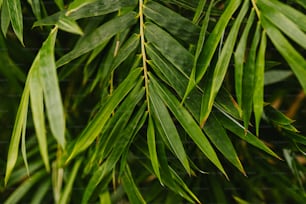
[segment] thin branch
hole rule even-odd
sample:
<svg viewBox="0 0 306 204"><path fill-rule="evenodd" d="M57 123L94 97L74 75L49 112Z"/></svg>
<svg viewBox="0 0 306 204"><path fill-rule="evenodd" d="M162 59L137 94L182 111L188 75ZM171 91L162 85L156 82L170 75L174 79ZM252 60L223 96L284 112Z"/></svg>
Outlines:
<svg viewBox="0 0 306 204"><path fill-rule="evenodd" d="M143 0L139 0L139 8L140 26L140 30L141 48L141 52L143 65L144 77L145 82L146 96L147 103L148 107L148 111L150 110L149 103L149 91L148 84L149 82L148 75L147 60L145 46L144 28L144 24L143 7Z"/></svg>

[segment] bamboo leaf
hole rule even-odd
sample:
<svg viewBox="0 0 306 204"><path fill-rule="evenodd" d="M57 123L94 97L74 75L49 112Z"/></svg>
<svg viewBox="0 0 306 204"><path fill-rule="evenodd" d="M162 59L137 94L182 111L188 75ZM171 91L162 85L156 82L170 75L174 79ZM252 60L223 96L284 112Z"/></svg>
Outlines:
<svg viewBox="0 0 306 204"><path fill-rule="evenodd" d="M122 16L117 17L111 20L99 27L88 35L80 42L76 48L62 57L56 62L57 66L57 68L84 54L92 50L111 38L112 37L116 34L124 30L134 24L136 20L136 16L135 12L130 12Z"/></svg>
<svg viewBox="0 0 306 204"><path fill-rule="evenodd" d="M163 100L167 105L176 118L183 127L184 129L199 148L216 167L227 177L227 176L214 150L210 143L198 125L194 120L187 110L180 105L179 101L166 89L159 86L157 81L153 78L155 77L150 76L152 82L150 87L158 93Z"/></svg>
<svg viewBox="0 0 306 204"><path fill-rule="evenodd" d="M186 153L179 135L176 128L166 107L163 103L159 97L157 92L150 86L149 85L150 97L150 104L151 110L156 119L161 127L161 128L175 155L180 161L189 175L191 171L189 164Z"/></svg>
<svg viewBox="0 0 306 204"><path fill-rule="evenodd" d="M217 47L221 38L222 34L226 27L233 14L238 8L241 2L241 0L238 0L234 1L230 1L217 23L209 37L203 47L208 49L203 49L199 57L200 60L197 63L196 82L198 83L202 78L206 72L207 69L209 65Z"/></svg>
<svg viewBox="0 0 306 204"><path fill-rule="evenodd" d="M73 188L73 184L77 175L79 169L82 162L82 159L80 159L75 162L75 163L72 170L71 171L69 178L62 194L61 195L59 202L59 204L64 204L69 203L69 197L72 192Z"/></svg>
<svg viewBox="0 0 306 204"><path fill-rule="evenodd" d="M245 130L243 126L230 116L227 114L223 112L222 114L217 112L216 111L216 115L218 119L224 127L233 133L234 133L234 135L239 137L240 139L244 140L248 143L262 150L272 156L279 159L281 158L276 154L262 141L257 137L250 132L249 131L245 132Z"/></svg>
<svg viewBox="0 0 306 204"><path fill-rule="evenodd" d="M58 22L56 24L58 25L59 29L75 34L82 35L84 34L82 30L74 20L68 16L63 15L62 14L59 18Z"/></svg>
<svg viewBox="0 0 306 204"><path fill-rule="evenodd" d="M17 160L21 135L24 123L26 122L26 118L28 110L29 94L30 94L29 85L26 83L21 99L18 109L14 126L13 132L12 134L8 152L5 179L5 185L7 185L10 176L13 170Z"/></svg>
<svg viewBox="0 0 306 204"><path fill-rule="evenodd" d="M215 116L216 115L212 114L207 121L203 129L206 134L209 138L210 140L216 147L224 156L231 163L237 168L241 171L245 176L246 174L241 163L232 143L227 134L225 130L222 126L220 122Z"/></svg>
<svg viewBox="0 0 306 204"><path fill-rule="evenodd" d="M246 65L244 68L243 72L242 87L243 87L242 92L242 108L244 124L245 129L249 128L248 127L252 111L253 98L255 85L256 63L256 57L257 49L260 39L260 31L261 27L259 23L257 23L255 34L254 34L251 46L247 60Z"/></svg>
<svg viewBox="0 0 306 204"><path fill-rule="evenodd" d="M249 16L244 30L241 37L234 54L235 66L235 90L238 104L241 106L242 104L242 85L243 73L244 63L245 59L247 42L249 33L252 25L254 21L255 13L255 12L256 11L252 10Z"/></svg>
<svg viewBox="0 0 306 204"><path fill-rule="evenodd" d="M65 135L65 118L64 113L59 84L56 71L54 55L54 49L57 32L57 27L51 31L51 32L47 40L43 44L42 48L40 49L39 56L39 68L40 80L43 88L45 100L46 108L48 119L52 133L55 138L62 148L65 148L65 142L66 144Z"/></svg>
<svg viewBox="0 0 306 204"><path fill-rule="evenodd" d="M259 0L257 3L259 8L261 11L262 16L267 19L272 23L284 33L294 41L299 44L299 45L305 49L306 49L306 35L298 26L298 25L293 22L286 16L281 12L276 9L277 6L271 2L264 0Z"/></svg>
<svg viewBox="0 0 306 204"><path fill-rule="evenodd" d="M139 190L135 183L129 167L128 165L127 165L123 175L122 180L123 187L129 198L130 202L137 204L142 204L146 203Z"/></svg>
<svg viewBox="0 0 306 204"><path fill-rule="evenodd" d="M114 92L105 105L97 114L94 119L90 122L81 134L75 144L66 162L67 163L78 154L83 151L86 150L100 133L102 130L105 124L109 119L109 117L114 110L123 99L130 91L135 85L135 82L139 80L139 76L141 71L140 69L137 69L132 71Z"/></svg>
<svg viewBox="0 0 306 204"><path fill-rule="evenodd" d="M192 63L194 59L193 55L169 34L165 31L156 25L151 23L147 23L145 26L145 35L148 41L148 42L152 43L165 58L170 62L179 70L183 73L187 75L189 75L192 67Z"/></svg>
<svg viewBox="0 0 306 204"><path fill-rule="evenodd" d="M43 89L41 85L39 71L39 57L37 57L34 61L32 67L31 66L32 71L30 80L29 84L30 88L30 99L34 125L37 139L38 139L39 149L43 160L47 171L49 172L50 170L47 141L45 123L44 111L43 100Z"/></svg>
<svg viewBox="0 0 306 204"><path fill-rule="evenodd" d="M33 12L36 18L39 20L41 19L41 13L40 0L27 0L28 2L31 6Z"/></svg>
<svg viewBox="0 0 306 204"><path fill-rule="evenodd" d="M15 204L19 202L23 197L25 194L29 192L29 191L32 187L34 185L44 176L46 175L44 171L41 171L36 173L21 184L9 197L4 203L5 204Z"/></svg>
<svg viewBox="0 0 306 204"><path fill-rule="evenodd" d="M6 3L10 0L4 0L3 3L1 10L1 29L4 36L6 36L7 32L11 19L10 20L10 15L8 5L8 3Z"/></svg>
<svg viewBox="0 0 306 204"><path fill-rule="evenodd" d="M23 46L23 20L21 6L20 0L4 0L8 2L7 3L10 19L13 29L17 37L22 44Z"/></svg>
<svg viewBox="0 0 306 204"><path fill-rule="evenodd" d="M207 79L204 86L201 109L200 119L201 123L201 127L203 127L211 111L216 96L224 80L225 75L231 59L235 44L238 34L240 26L249 8L249 1L245 1L234 23L227 39L223 47L220 55L216 65L214 69L212 78Z"/></svg>
<svg viewBox="0 0 306 204"><path fill-rule="evenodd" d="M283 81L290 76L294 75L293 74L291 70L269 70L264 73L264 84L265 86L276 83Z"/></svg>
<svg viewBox="0 0 306 204"><path fill-rule="evenodd" d="M148 124L147 135L148 146L150 157L151 163L155 174L161 183L163 185L161 181L160 171L159 170L159 166L158 157L156 149L156 140L155 136L154 125L153 120L151 116L149 116L149 120Z"/></svg>
<svg viewBox="0 0 306 204"><path fill-rule="evenodd" d="M255 84L253 100L254 107L254 111L256 127L256 134L258 137L259 133L259 126L263 110L264 102L264 79L265 61L266 43L267 45L266 38L266 34L264 30L262 33L261 42L259 48L258 55L256 61Z"/></svg>
<svg viewBox="0 0 306 204"><path fill-rule="evenodd" d="M161 27L165 29L174 36L184 41L185 42L191 43L195 43L195 41L198 37L198 35L200 31L199 27L195 25L188 19L180 15L168 8L158 3L153 1L149 1L144 5L144 9L143 11L145 16ZM167 18L164 17L167 16Z"/></svg>
<svg viewBox="0 0 306 204"><path fill-rule="evenodd" d="M305 92L306 92L306 71L305 66L306 68L306 62L302 55L299 53L297 51L288 41L277 28L274 27L269 21L264 18L261 19L262 23L262 24L266 31L270 39L276 48L285 59L286 60L298 79Z"/></svg>
<svg viewBox="0 0 306 204"><path fill-rule="evenodd" d="M193 23L196 23L196 25L199 21L202 14L203 13L206 2L206 0L200 0L197 7L196 12L193 18Z"/></svg>

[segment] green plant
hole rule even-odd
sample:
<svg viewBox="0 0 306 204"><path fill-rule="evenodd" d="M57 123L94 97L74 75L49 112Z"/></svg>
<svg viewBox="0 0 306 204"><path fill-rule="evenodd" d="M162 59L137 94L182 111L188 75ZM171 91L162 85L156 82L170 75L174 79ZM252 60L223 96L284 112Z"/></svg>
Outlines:
<svg viewBox="0 0 306 204"><path fill-rule="evenodd" d="M4 129L1 141L11 141L1 151L1 169L6 169L1 189L1 201L8 203L26 202L37 203L125 203L202 203L252 203L289 202L302 203L305 199L305 166L304 147L306 139L292 124L292 120L276 108L275 98L279 99L292 91L289 87L272 86L291 82L296 91L306 90L306 62L305 58L306 32L305 2L300 0L283 1L273 0L230 0L226 1L186 0L77 0L71 1L1 0L1 17L1 74L9 81L0 89L2 94L22 94L21 98L3 99L0 107L10 111L0 115L2 121L14 121L13 113L17 112L13 129ZM303 115L295 115L297 122L303 120Z"/></svg>

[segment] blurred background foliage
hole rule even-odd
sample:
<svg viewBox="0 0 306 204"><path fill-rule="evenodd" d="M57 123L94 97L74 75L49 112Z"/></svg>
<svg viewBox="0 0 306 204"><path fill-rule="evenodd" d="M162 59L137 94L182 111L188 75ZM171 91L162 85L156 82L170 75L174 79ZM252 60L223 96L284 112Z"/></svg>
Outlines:
<svg viewBox="0 0 306 204"><path fill-rule="evenodd" d="M1 123L0 144L0 203L239 203L304 203L306 199L305 121L306 117L305 93L306 87L306 33L306 3L302 0L249 0L245 1L227 0L212 1L206 0L76 0L72 1L56 0L0 0L1 10L0 58L0 119Z"/></svg>

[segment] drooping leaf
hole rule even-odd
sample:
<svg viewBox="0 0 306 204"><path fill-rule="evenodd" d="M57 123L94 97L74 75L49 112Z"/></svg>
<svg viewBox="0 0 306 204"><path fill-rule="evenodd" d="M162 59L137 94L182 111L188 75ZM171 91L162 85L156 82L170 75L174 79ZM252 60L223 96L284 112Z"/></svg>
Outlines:
<svg viewBox="0 0 306 204"><path fill-rule="evenodd" d="M255 83L254 93L253 100L254 110L256 129L256 134L258 137L259 133L259 126L263 110L264 102L264 79L265 61L266 43L267 45L266 38L266 34L263 30L261 40L257 57L256 62Z"/></svg>
<svg viewBox="0 0 306 204"><path fill-rule="evenodd" d="M149 86L150 96L150 107L152 112L161 128L175 155L180 161L184 167L186 171L190 174L190 168L186 153L179 135L176 128L166 107L161 100L157 92Z"/></svg>
<svg viewBox="0 0 306 204"><path fill-rule="evenodd" d="M141 71L140 69L137 69L132 71L126 79L120 85L114 92L105 105L96 115L94 119L90 122L79 137L77 141L74 145L73 149L69 156L69 157L66 162L66 163L69 161L78 154L88 148L88 147L95 139L100 133L108 119L111 114L117 106L130 91L135 85L135 82L137 82Z"/></svg>
<svg viewBox="0 0 306 204"><path fill-rule="evenodd" d="M3 5L1 9L1 29L4 36L6 36L9 25L11 20L10 19L9 9L7 1L9 0L4 0L3 3Z"/></svg>
<svg viewBox="0 0 306 204"><path fill-rule="evenodd" d="M18 109L12 135L11 138L8 152L6 169L5 178L5 185L7 184L10 176L13 170L17 160L19 149L20 140L23 126L26 121L26 118L28 110L28 105L29 99L30 89L27 83L26 83L21 99Z"/></svg>
<svg viewBox="0 0 306 204"><path fill-rule="evenodd" d="M148 41L148 42L152 43L165 58L171 62L175 67L183 73L189 75L192 67L193 57L194 56L169 34L165 31L156 25L151 23L147 23L145 26L145 35Z"/></svg>
<svg viewBox="0 0 306 204"><path fill-rule="evenodd" d="M77 47L62 57L56 62L57 66L57 68L84 54L92 50L115 35L115 34L120 32L134 24L136 20L136 16L135 12L130 12L122 16L117 17L111 20L99 27L94 31L88 35L84 37L84 39L79 43Z"/></svg>
<svg viewBox="0 0 306 204"><path fill-rule="evenodd" d="M305 92L306 92L306 68L305 70L306 65L306 61L303 57L288 41L278 29L273 26L270 22L263 17L261 20L262 24L266 31L270 39L276 48L285 59L286 60L298 79Z"/></svg>
<svg viewBox="0 0 306 204"><path fill-rule="evenodd" d="M198 125L194 120L190 114L188 112L170 92L166 89L159 86L157 80L156 82L152 76L151 75L152 85L152 89L155 89L156 92L160 94L160 95L163 100L167 105L176 118L191 138L199 148L216 167L226 176L227 176L214 150L210 143Z"/></svg>
<svg viewBox="0 0 306 204"><path fill-rule="evenodd" d="M139 190L137 186L136 185L131 172L129 166L126 166L126 169L122 178L122 181L123 187L129 198L129 199L132 203L139 204L144 204L146 203Z"/></svg>
<svg viewBox="0 0 306 204"><path fill-rule="evenodd" d="M237 47L234 53L235 67L235 89L237 101L240 106L241 106L242 102L242 88L243 70L245 62L247 42L249 33L255 17L255 12L256 11L252 10L249 16L245 27L239 42L237 45Z"/></svg>
<svg viewBox="0 0 306 204"><path fill-rule="evenodd" d="M31 69L32 69L31 77L29 82L30 90L30 101L33 118L34 125L41 155L45 165L47 171L51 171L50 170L47 141L45 122L44 112L43 95L43 89L41 85L40 77L39 72L39 57L37 57L34 61Z"/></svg>
<svg viewBox="0 0 306 204"><path fill-rule="evenodd" d="M62 14L59 18L58 22L56 24L58 25L59 29L61 29L67 32L69 32L75 34L82 35L84 34L82 30L74 20L68 16L63 15Z"/></svg>
<svg viewBox="0 0 306 204"><path fill-rule="evenodd" d="M231 59L238 33L240 26L249 8L249 1L245 1L235 21L229 34L223 47L216 65L214 68L213 75L207 79L205 81L202 100L201 109L200 119L201 123L201 127L203 127L211 111L216 96L224 80L225 75Z"/></svg>
<svg viewBox="0 0 306 204"><path fill-rule="evenodd" d="M267 0L258 0L257 3L261 11L261 15L272 23L279 29L294 41L299 44L299 45L305 49L306 49L306 43L305 45L306 39L306 35L298 26L298 25L293 22L289 17L285 16L282 12L277 10L277 6L269 1ZM306 16L304 16L304 19L306 19Z"/></svg>
<svg viewBox="0 0 306 204"><path fill-rule="evenodd" d="M144 6L144 15L148 18L155 22L158 25L162 27L168 31L170 33L176 37L183 40L184 42L193 43L194 43L197 38L200 31L199 27L195 25L189 20L188 19L183 17L170 9L158 3L153 1L148 1ZM164 17L167 16L167 18Z"/></svg>
<svg viewBox="0 0 306 204"><path fill-rule="evenodd" d="M255 33L252 41L250 50L248 55L246 64L243 71L242 86L243 87L242 92L242 105L241 103L242 108L244 124L245 129L247 129L248 128L251 115L252 112L253 98L255 86L256 65L256 61L257 49L260 39L260 31L261 27L259 23L257 23L257 25Z"/></svg>
<svg viewBox="0 0 306 204"><path fill-rule="evenodd" d="M4 0L8 2L7 3L9 14L10 20L14 31L17 37L22 44L23 44L23 19L20 0Z"/></svg>
<svg viewBox="0 0 306 204"><path fill-rule="evenodd" d="M40 80L43 88L47 115L51 130L53 135L62 148L65 148L66 139L65 138L65 119L63 106L61 96L59 84L56 70L54 53L54 49L57 32L57 28L54 28L40 50L39 55L39 68Z"/></svg>

